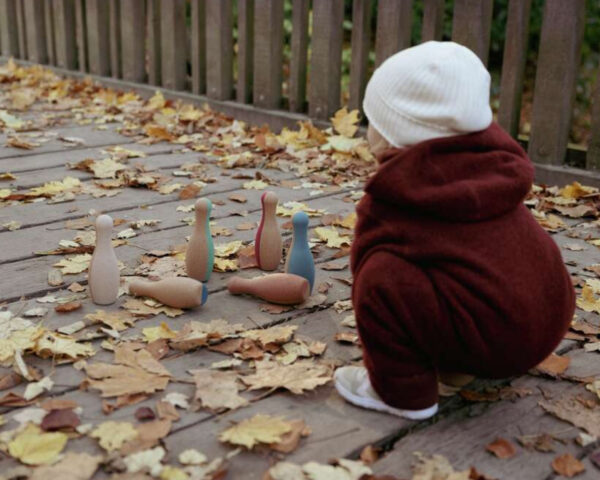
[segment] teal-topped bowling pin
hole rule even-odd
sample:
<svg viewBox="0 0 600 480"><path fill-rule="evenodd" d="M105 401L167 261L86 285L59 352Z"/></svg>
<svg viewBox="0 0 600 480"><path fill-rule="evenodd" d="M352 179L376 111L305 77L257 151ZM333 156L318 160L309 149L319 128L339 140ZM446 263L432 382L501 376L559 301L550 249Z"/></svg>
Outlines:
<svg viewBox="0 0 600 480"><path fill-rule="evenodd" d="M210 227L210 215L212 208L212 203L207 198L202 198L197 201L195 205L195 225L186 252L186 272L188 276L199 281L204 282L208 281L212 272L214 264L214 247Z"/></svg>
<svg viewBox="0 0 600 480"><path fill-rule="evenodd" d="M292 221L293 225L293 237L286 261L285 268L285 273L294 274L306 278L310 285L311 293L313 288L315 276L315 269L313 257L308 242L308 228L309 220L308 215L304 212L297 212L293 217Z"/></svg>

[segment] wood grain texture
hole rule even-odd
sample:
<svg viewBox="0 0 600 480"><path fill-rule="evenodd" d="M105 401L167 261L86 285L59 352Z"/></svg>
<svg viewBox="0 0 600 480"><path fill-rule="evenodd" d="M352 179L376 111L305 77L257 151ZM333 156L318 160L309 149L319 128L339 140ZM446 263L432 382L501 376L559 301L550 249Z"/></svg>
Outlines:
<svg viewBox="0 0 600 480"><path fill-rule="evenodd" d="M596 170L600 169L600 73L597 78L593 97L592 114L592 119L590 135L586 159L586 168Z"/></svg>
<svg viewBox="0 0 600 480"><path fill-rule="evenodd" d="M581 44L583 35L585 11L585 0L574 0L567 2L559 0L547 0L544 9L533 101L530 140L528 152L533 161L539 163L562 164L566 150L573 107L577 75L581 53Z"/></svg>
<svg viewBox="0 0 600 480"><path fill-rule="evenodd" d="M56 53L55 40L54 23L53 0L44 0L44 17L45 33L46 43L47 57L48 55L47 62L51 65L56 65Z"/></svg>
<svg viewBox="0 0 600 480"><path fill-rule="evenodd" d="M25 8L25 0L16 0L16 20L18 27L19 57L26 60L28 56L27 41L26 19Z"/></svg>
<svg viewBox="0 0 600 480"><path fill-rule="evenodd" d="M283 44L284 40L283 33L283 2L276 0L256 0L256 11L254 28L255 32L254 59L254 105L265 108L279 108L281 103L282 89Z"/></svg>
<svg viewBox="0 0 600 480"><path fill-rule="evenodd" d="M205 93L206 89L206 17L205 0L191 0L191 57L192 93L199 94Z"/></svg>
<svg viewBox="0 0 600 480"><path fill-rule="evenodd" d="M56 64L62 68L75 69L77 61L75 15L75 4L73 0L52 0L53 13L54 17L54 34L56 53Z"/></svg>
<svg viewBox="0 0 600 480"><path fill-rule="evenodd" d="M313 26L311 52L309 96L309 113L311 117L322 119L328 118L340 107L341 73L341 61L343 34L342 23L343 25L344 4L343 0L313 0Z"/></svg>
<svg viewBox="0 0 600 480"><path fill-rule="evenodd" d="M508 12L500 90L500 105L498 113L498 123L514 137L518 135L525 65L527 57L528 37L531 0L510 0Z"/></svg>
<svg viewBox="0 0 600 480"><path fill-rule="evenodd" d="M351 42L351 48L350 85L349 108L362 110L362 102L367 81L368 67L368 58L370 49L372 10L372 0L355 0L353 4L352 20L353 24Z"/></svg>
<svg viewBox="0 0 600 480"><path fill-rule="evenodd" d="M109 33L110 55L111 76L115 78L122 78L121 48L122 41L121 26L121 0L109 0ZM129 3L130 0L124 0L124 3Z"/></svg>
<svg viewBox="0 0 600 480"><path fill-rule="evenodd" d="M231 0L206 0L206 7L207 55L207 95L211 98L225 100L232 98L233 90L233 13Z"/></svg>
<svg viewBox="0 0 600 480"><path fill-rule="evenodd" d="M237 69L236 92L236 101L243 103L250 103L252 100L252 89L254 69L254 55L255 31L254 27L255 19L255 0L238 0L237 31L238 29L237 48ZM261 9L256 17L263 17ZM260 2L257 6L261 7ZM260 35L259 31L256 35Z"/></svg>
<svg viewBox="0 0 600 480"><path fill-rule="evenodd" d="M45 5L45 1L31 0L23 0L23 5L25 16L25 24L27 40L27 58L34 62L44 64L48 62L48 56L46 44Z"/></svg>
<svg viewBox="0 0 600 480"><path fill-rule="evenodd" d="M421 36L422 42L433 40L441 40L443 33L444 14L445 0L424 0L423 20Z"/></svg>
<svg viewBox="0 0 600 480"><path fill-rule="evenodd" d="M16 8L16 0L0 0L0 39L2 55L7 56L19 56L19 49L18 28Z"/></svg>
<svg viewBox="0 0 600 480"><path fill-rule="evenodd" d="M109 18L109 3L104 0L85 0L86 14L86 20L89 62L89 71L94 74L102 76L109 76L111 67L110 63Z"/></svg>
<svg viewBox="0 0 600 480"><path fill-rule="evenodd" d="M305 110L306 96L307 68L308 62L307 58L308 44L308 27L310 0L293 0L292 7L292 25L291 48L291 57L288 93L289 101L289 109L293 112L300 112Z"/></svg>
<svg viewBox="0 0 600 480"><path fill-rule="evenodd" d="M378 66L388 57L410 46L413 11L412 12L413 0L379 0L378 5L376 37L376 66Z"/></svg>
<svg viewBox="0 0 600 480"><path fill-rule="evenodd" d="M146 20L147 44L148 52L148 80L151 85L161 85L161 58L160 5L160 0L146 0L146 9L147 13Z"/></svg>
<svg viewBox="0 0 600 480"><path fill-rule="evenodd" d="M187 71L186 62L187 56L185 10L186 4L185 0L161 0L161 59L162 67L161 71L162 83L166 88L178 90L185 90L187 78Z"/></svg>
<svg viewBox="0 0 600 480"><path fill-rule="evenodd" d="M76 39L78 64L79 71L84 72L89 71L88 58L88 49L87 26L86 15L85 0L74 0L75 2Z"/></svg>
<svg viewBox="0 0 600 480"><path fill-rule="evenodd" d="M146 82L146 76L145 58L146 52L146 29L145 0L123 0L121 3L121 16L120 20L121 42L122 75L125 80L137 82Z"/></svg>
<svg viewBox="0 0 600 480"><path fill-rule="evenodd" d="M484 64L487 64L489 52L491 28L493 9L493 0L455 0L453 15L453 19L452 40L469 48L477 54Z"/></svg>

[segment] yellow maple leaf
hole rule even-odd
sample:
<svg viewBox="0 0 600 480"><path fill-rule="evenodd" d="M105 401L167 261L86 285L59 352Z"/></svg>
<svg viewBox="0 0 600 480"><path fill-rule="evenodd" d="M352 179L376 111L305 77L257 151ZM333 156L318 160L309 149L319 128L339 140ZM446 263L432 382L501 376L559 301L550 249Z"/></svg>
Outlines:
<svg viewBox="0 0 600 480"><path fill-rule="evenodd" d="M178 332L171 330L165 322L161 322L159 326L143 328L142 333L144 336L144 340L149 343L159 339L171 339L176 337Z"/></svg>
<svg viewBox="0 0 600 480"><path fill-rule="evenodd" d="M114 330L118 331L122 331L134 325L135 318L127 311L121 312L109 312L102 310L96 310L95 312L86 315L85 319L89 320L94 323L102 323Z"/></svg>
<svg viewBox="0 0 600 480"><path fill-rule="evenodd" d="M586 284L583 288L581 293L581 297L577 298L576 302L578 307L587 312L593 312L600 313L600 300L594 296L594 292L592 287Z"/></svg>
<svg viewBox="0 0 600 480"><path fill-rule="evenodd" d="M268 444L280 442L283 435L291 431L292 427L291 423L286 421L281 417L273 417L268 415L258 414L251 418L244 420L237 424L222 432L219 437L220 441L243 446L251 449L258 443Z"/></svg>
<svg viewBox="0 0 600 480"><path fill-rule="evenodd" d="M93 174L95 178L103 179L108 178L115 178L117 172L126 169L126 166L121 163L116 161L111 158L109 158L99 161L95 161L90 164L89 167Z"/></svg>
<svg viewBox="0 0 600 480"><path fill-rule="evenodd" d="M183 184L179 183L175 183L171 184L167 184L160 186L158 190L160 194L167 195L179 190L183 187Z"/></svg>
<svg viewBox="0 0 600 480"><path fill-rule="evenodd" d="M356 109L349 112L346 107L344 107L336 112L334 116L330 119L335 130L340 134L349 138L353 137L358 129L359 115L359 111Z"/></svg>
<svg viewBox="0 0 600 480"><path fill-rule="evenodd" d="M248 189L263 190L269 186L267 183L261 180L251 180L253 181L246 182L242 185L244 189Z"/></svg>
<svg viewBox="0 0 600 480"><path fill-rule="evenodd" d="M241 333L242 337L251 339L258 342L263 347L264 347L270 344L282 344L290 341L298 327L294 325L288 326L274 326L269 328L249 330Z"/></svg>
<svg viewBox="0 0 600 480"><path fill-rule="evenodd" d="M76 360L83 357L89 357L94 355L95 351L90 343L79 343L71 336L58 333L47 331L39 337L34 348L36 354L42 358L51 357L57 357L58 360Z"/></svg>
<svg viewBox="0 0 600 480"><path fill-rule="evenodd" d="M18 118L10 114L5 110L0 110L0 120L6 127L17 130L24 126L24 122Z"/></svg>
<svg viewBox="0 0 600 480"><path fill-rule="evenodd" d="M6 198L10 196L11 194L11 190L9 189L0 189L0 199Z"/></svg>
<svg viewBox="0 0 600 480"><path fill-rule="evenodd" d="M214 251L215 257L222 258L226 258L236 254L243 248L243 241L233 241L226 243L222 244L218 244L214 247Z"/></svg>
<svg viewBox="0 0 600 480"><path fill-rule="evenodd" d="M161 92L157 90L154 95L154 96L149 99L147 103L147 106L152 109L161 109L165 106L166 102L164 97L162 93Z"/></svg>
<svg viewBox="0 0 600 480"><path fill-rule="evenodd" d="M147 124L144 128L145 134L151 137L162 140L170 141L176 138L163 126L158 125L154 124Z"/></svg>
<svg viewBox="0 0 600 480"><path fill-rule="evenodd" d="M323 209L314 209L303 203L295 201L288 201L282 205L278 205L276 210L276 214L280 216L288 217L292 217L296 212L302 211L306 213L309 217L316 217L321 216L327 212Z"/></svg>
<svg viewBox="0 0 600 480"><path fill-rule="evenodd" d="M26 428L19 433L8 445L9 454L24 463L30 465L37 465L50 464L57 460L59 455L65 446L68 440L68 436L61 432L56 432L50 433L42 432L40 428L30 423Z"/></svg>
<svg viewBox="0 0 600 480"><path fill-rule="evenodd" d="M137 298L130 298L121 306L134 315L139 316L154 316L163 313L171 318L184 314L183 310L163 305L150 299L144 300Z"/></svg>
<svg viewBox="0 0 600 480"><path fill-rule="evenodd" d="M66 177L61 181L53 181L45 183L43 186L30 189L26 194L28 196L53 196L57 194L62 193L66 191L71 191L80 187L81 183L80 183L79 179L71 177Z"/></svg>
<svg viewBox="0 0 600 480"><path fill-rule="evenodd" d="M67 257L54 264L53 266L61 268L63 274L78 274L83 272L87 270L92 257L91 254L84 254Z"/></svg>
<svg viewBox="0 0 600 480"><path fill-rule="evenodd" d="M100 446L109 452L119 449L126 442L136 439L139 434L137 429L130 422L123 422L107 421L98 425L89 435L90 437L98 439Z"/></svg>
<svg viewBox="0 0 600 480"><path fill-rule="evenodd" d="M231 272L239 270L239 264L237 259L232 259L220 258L216 257L214 261L214 265L213 270L219 272Z"/></svg>
<svg viewBox="0 0 600 480"><path fill-rule="evenodd" d="M340 248L344 245L351 245L351 240L349 236L341 236L338 231L334 228L317 227L315 230L315 233L320 240L326 243L328 247L333 248Z"/></svg>
<svg viewBox="0 0 600 480"><path fill-rule="evenodd" d="M298 361L290 365L282 365L273 360L256 361L256 373L242 377L242 381L249 386L249 390L253 390L267 388L284 388L295 394L301 394L306 390L313 390L318 386L326 384L331 380L331 368L327 365L316 363L310 360L306 360Z"/></svg>
<svg viewBox="0 0 600 480"><path fill-rule="evenodd" d="M584 196L589 194L598 192L598 189L593 187L584 186L579 183L575 181L571 184L566 186L560 190L560 195L565 198L570 199L578 199Z"/></svg>

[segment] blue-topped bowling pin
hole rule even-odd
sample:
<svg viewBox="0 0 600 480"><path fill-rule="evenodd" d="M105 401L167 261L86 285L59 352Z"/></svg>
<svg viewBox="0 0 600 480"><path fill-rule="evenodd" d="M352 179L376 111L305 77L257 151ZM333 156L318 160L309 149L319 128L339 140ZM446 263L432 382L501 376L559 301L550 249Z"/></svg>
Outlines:
<svg viewBox="0 0 600 480"><path fill-rule="evenodd" d="M202 198L197 201L195 205L195 226L186 251L186 272L188 276L202 282L207 282L212 272L214 263L214 249L210 226L210 215L212 207L212 203L207 198Z"/></svg>
<svg viewBox="0 0 600 480"><path fill-rule="evenodd" d="M301 276L307 279L310 285L311 293L313 288L315 277L315 269L313 257L308 242L308 228L309 220L308 215L304 212L298 212L292 217L293 229L293 237L286 261L284 272Z"/></svg>

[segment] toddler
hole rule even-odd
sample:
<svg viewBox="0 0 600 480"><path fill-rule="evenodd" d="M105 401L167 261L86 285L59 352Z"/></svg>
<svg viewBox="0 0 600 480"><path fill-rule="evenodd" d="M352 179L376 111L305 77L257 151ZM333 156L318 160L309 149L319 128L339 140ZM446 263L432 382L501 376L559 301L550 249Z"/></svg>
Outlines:
<svg viewBox="0 0 600 480"><path fill-rule="evenodd" d="M369 121L368 140L381 165L365 187L366 193L357 208L358 218L351 258L354 281L352 297L366 368L349 366L336 370L335 381L338 392L350 403L412 419L424 419L436 414L438 406L437 379L465 380L465 374L493 378L522 374L546 358L560 342L568 328L574 312L574 290L557 246L522 203L532 185L534 169L524 150L493 121L489 102L490 74L472 51L453 42L428 42L392 55L376 70L367 87L363 107Z"/></svg>

